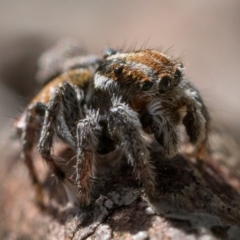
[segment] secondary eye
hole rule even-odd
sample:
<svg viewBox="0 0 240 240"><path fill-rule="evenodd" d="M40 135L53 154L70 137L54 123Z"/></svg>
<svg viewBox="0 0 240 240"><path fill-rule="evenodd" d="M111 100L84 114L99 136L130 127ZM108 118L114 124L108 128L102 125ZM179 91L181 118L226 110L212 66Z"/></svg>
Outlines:
<svg viewBox="0 0 240 240"><path fill-rule="evenodd" d="M153 85L153 82L149 81L145 81L142 86L142 90L145 91L147 91L151 89Z"/></svg>
<svg viewBox="0 0 240 240"><path fill-rule="evenodd" d="M114 75L117 77L121 76L121 75L123 71L123 67L125 66L122 65L117 66L114 70Z"/></svg>
<svg viewBox="0 0 240 240"><path fill-rule="evenodd" d="M168 88L170 86L171 78L169 76L166 76L162 77L162 78L159 84L159 91L160 93L164 93Z"/></svg>
<svg viewBox="0 0 240 240"><path fill-rule="evenodd" d="M174 75L174 77L175 81L174 86L177 86L179 84L181 77L182 74L180 70L178 69L177 69Z"/></svg>

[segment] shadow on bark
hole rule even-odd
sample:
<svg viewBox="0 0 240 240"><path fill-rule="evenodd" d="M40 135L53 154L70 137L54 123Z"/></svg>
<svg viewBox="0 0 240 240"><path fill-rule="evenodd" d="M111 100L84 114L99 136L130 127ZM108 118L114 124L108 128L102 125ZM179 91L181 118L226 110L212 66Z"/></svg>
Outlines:
<svg viewBox="0 0 240 240"><path fill-rule="evenodd" d="M108 233L112 237L123 239L127 238L127 234L134 236L140 233L147 233L148 238L163 236L168 236L171 228L177 234L174 239L183 234L183 237L190 235L196 238L203 235L211 236L212 238L237 239L236 237L240 232L239 224L240 214L240 198L238 190L231 185L231 179L224 175L219 166L210 156L203 162L197 161L195 162L180 155L170 159L165 159L161 157L161 151L153 145L152 159L155 163L157 174L157 192L154 198L148 198L132 174L132 169L127 163L126 158L119 163L112 166L106 162L98 166L99 172L95 187L94 202L89 208L68 207L59 211L59 206L63 206L67 203L67 199L61 184L52 184L53 178L49 174L43 185L45 189L50 197L50 203L55 201L59 204L49 204L45 212L51 216L65 228L65 238L76 239L84 239L91 236L97 236L98 230L103 226ZM73 168L74 160L71 150L61 152L61 157L68 159L73 159L72 163L67 165L68 171Z"/></svg>

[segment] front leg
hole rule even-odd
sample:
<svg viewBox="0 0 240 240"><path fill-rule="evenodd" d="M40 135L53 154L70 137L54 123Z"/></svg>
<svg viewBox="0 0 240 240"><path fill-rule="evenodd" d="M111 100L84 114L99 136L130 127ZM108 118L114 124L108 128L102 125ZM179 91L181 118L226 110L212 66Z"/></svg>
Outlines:
<svg viewBox="0 0 240 240"><path fill-rule="evenodd" d="M74 149L76 145L75 140L75 132L76 122L81 118L78 99L76 90L70 83L64 82L56 89L49 102L47 106L43 125L39 142L38 149L40 154L57 177L60 180L66 182L66 177L64 172L59 167L55 162L52 152L53 139L55 132L60 138Z"/></svg>
<svg viewBox="0 0 240 240"><path fill-rule="evenodd" d="M129 162L133 167L136 175L138 179L142 182L145 189L149 194L154 194L155 190L155 174L153 165L151 164L150 155L147 146L148 144L142 136L141 133L141 125L139 121L137 113L125 104L115 101L113 105L115 105L110 109L109 118L109 131L114 139L118 142L123 149L127 157Z"/></svg>
<svg viewBox="0 0 240 240"><path fill-rule="evenodd" d="M99 138L101 134L101 128L99 124L99 117L98 112L91 110L85 119L79 121L77 125L77 161L76 170L77 174L76 179L79 196L80 201L80 205L89 205L91 202L91 193L93 189L93 180L96 174L96 163L97 159L96 155L97 147L99 142Z"/></svg>

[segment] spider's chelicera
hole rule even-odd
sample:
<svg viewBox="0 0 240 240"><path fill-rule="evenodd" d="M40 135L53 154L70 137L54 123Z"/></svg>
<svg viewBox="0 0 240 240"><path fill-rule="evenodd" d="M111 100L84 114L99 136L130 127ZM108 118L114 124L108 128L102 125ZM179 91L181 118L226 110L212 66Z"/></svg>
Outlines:
<svg viewBox="0 0 240 240"><path fill-rule="evenodd" d="M94 185L93 179L96 173L96 163L99 155L104 155L120 149L134 169L136 176L140 181L148 194L154 195L156 179L155 169L150 158L149 147L142 133L152 134L164 150L163 157L173 157L178 151L180 144L180 134L177 127L181 124L185 127L190 143L196 146L197 157L202 157L206 144L209 125L209 116L206 108L198 92L189 82L184 75L182 63L162 53L152 50L144 50L122 53L108 48L102 58L91 56L91 61L85 55L70 65L57 77L48 82L32 101L15 125L21 131L23 150L23 158L29 170L32 181L36 189L38 203L42 205L42 191L33 164L31 155L34 143L34 137L40 133L38 148L40 154L54 173L65 185L69 186L69 182L73 181L77 185L78 193L74 201L80 205L87 205L91 203L91 195ZM76 153L76 179L72 180L68 179L65 173L56 163L52 154L53 138L55 134L71 147Z"/></svg>

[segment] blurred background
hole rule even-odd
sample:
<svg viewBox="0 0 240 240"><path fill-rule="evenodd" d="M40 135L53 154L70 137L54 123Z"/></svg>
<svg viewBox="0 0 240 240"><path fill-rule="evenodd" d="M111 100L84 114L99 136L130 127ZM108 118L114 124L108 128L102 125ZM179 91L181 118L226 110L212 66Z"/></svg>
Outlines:
<svg viewBox="0 0 240 240"><path fill-rule="evenodd" d="M13 133L12 123L40 88L35 79L37 60L41 53L61 39L68 37L75 39L89 52L100 55L104 47L120 48L127 49L143 47L169 49L170 54L177 57L181 56L186 68L186 74L192 83L198 87L208 107L214 123L231 132L230 137L217 138L216 148L214 158L227 162L230 175L240 179L240 160L238 143L240 139L240 80L240 0L234 0L223 1L217 0L203 0L199 1L187 0L138 0L66 1L0 0L0 149L1 153L0 166L0 204L1 208L0 229L0 239L31 239L33 229L39 229L43 237L35 239L44 239L48 228L47 221L42 220L33 202L34 197L26 169L19 159L19 141L8 141ZM237 144L232 141L232 135L238 140ZM220 151L224 152L223 158L219 157ZM30 213L26 216L26 209ZM30 237L26 237L27 232Z"/></svg>
<svg viewBox="0 0 240 240"><path fill-rule="evenodd" d="M227 127L234 129L235 133L239 131L240 104L240 65L240 2L236 0L224 1L214 0L210 1L206 0L196 1L187 0L149 1L138 0L132 1L123 0L119 1L108 0L100 1L89 0L85 1L49 1L45 0L39 1L26 0L18 1L10 0L6 1L0 0L0 114L1 134L5 134L9 125L38 90L34 77L36 70L36 61L41 52L52 45L58 40L64 37L71 37L76 39L91 53L101 54L102 49L107 46L115 48L139 48L143 46L161 48L165 50L170 49L170 54L174 56L181 56L186 67L186 73L189 79L197 86L209 108L213 120L224 123Z"/></svg>

